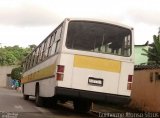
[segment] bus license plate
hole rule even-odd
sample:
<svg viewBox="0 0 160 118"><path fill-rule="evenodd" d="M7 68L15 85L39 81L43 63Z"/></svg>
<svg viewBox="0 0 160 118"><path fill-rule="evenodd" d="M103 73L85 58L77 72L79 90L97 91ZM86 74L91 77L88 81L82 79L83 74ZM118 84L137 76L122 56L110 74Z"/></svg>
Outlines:
<svg viewBox="0 0 160 118"><path fill-rule="evenodd" d="M88 80L88 84L98 86L103 86L103 79L91 77L89 77Z"/></svg>

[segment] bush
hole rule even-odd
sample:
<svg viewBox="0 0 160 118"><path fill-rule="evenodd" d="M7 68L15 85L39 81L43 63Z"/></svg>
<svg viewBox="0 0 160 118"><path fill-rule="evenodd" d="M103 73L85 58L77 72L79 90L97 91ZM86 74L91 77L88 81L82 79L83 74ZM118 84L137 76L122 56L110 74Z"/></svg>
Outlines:
<svg viewBox="0 0 160 118"><path fill-rule="evenodd" d="M21 78L22 71L22 67L16 67L18 68L13 68L11 72L11 78L16 80L20 80Z"/></svg>

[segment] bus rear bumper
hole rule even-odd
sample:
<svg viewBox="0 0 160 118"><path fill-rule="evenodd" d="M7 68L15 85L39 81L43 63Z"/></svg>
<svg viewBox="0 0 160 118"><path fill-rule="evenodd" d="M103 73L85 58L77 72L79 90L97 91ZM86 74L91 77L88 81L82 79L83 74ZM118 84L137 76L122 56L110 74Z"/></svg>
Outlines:
<svg viewBox="0 0 160 118"><path fill-rule="evenodd" d="M119 95L104 93L89 91L75 89L60 87L56 87L55 91L57 96L64 96L71 99L77 98L81 98L88 99L94 101L100 101L108 103L109 103L124 104L122 105L126 104L129 104L130 100L130 97L128 96Z"/></svg>

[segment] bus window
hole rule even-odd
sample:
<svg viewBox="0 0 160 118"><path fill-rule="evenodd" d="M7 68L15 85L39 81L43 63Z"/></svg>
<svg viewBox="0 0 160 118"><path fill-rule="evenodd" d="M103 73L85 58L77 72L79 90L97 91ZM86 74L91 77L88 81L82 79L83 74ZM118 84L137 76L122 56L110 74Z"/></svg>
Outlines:
<svg viewBox="0 0 160 118"><path fill-rule="evenodd" d="M50 56L52 44L52 39L53 35L51 35L50 38L50 40L48 48L47 57Z"/></svg>
<svg viewBox="0 0 160 118"><path fill-rule="evenodd" d="M56 33L55 31L52 37L51 49L50 54L51 55L53 55L55 52L56 44L55 43L55 39L57 31Z"/></svg>
<svg viewBox="0 0 160 118"><path fill-rule="evenodd" d="M56 35L55 40L56 45L55 52L58 52L60 43L61 35L62 30L61 32L62 28L61 26L57 31Z"/></svg>
<svg viewBox="0 0 160 118"><path fill-rule="evenodd" d="M53 43L51 47L51 50L50 55L52 55L56 53L54 52L58 52L59 46L61 35L62 26L61 28L60 26L54 34L54 39Z"/></svg>
<svg viewBox="0 0 160 118"><path fill-rule="evenodd" d="M38 62L38 55L39 49L38 47L35 51L35 55L34 59L35 57L34 62L34 64L35 66Z"/></svg>
<svg viewBox="0 0 160 118"><path fill-rule="evenodd" d="M39 58L40 58L40 61L44 60L43 59L43 54L44 56L43 52L44 54L45 42L43 42L41 46L41 53L40 51L41 54Z"/></svg>
<svg viewBox="0 0 160 118"><path fill-rule="evenodd" d="M45 53L47 48L47 41L44 41L43 44L43 48L42 55L41 59L42 61L47 57Z"/></svg>
<svg viewBox="0 0 160 118"><path fill-rule="evenodd" d="M42 49L40 44L38 52L37 62L38 64L41 60L41 51Z"/></svg>
<svg viewBox="0 0 160 118"><path fill-rule="evenodd" d="M45 42L45 46L44 53L43 60L47 58L48 47L49 41L51 39L48 38Z"/></svg>
<svg viewBox="0 0 160 118"><path fill-rule="evenodd" d="M55 38L55 43L58 39L59 41L61 37L61 31L62 27L59 27L57 30Z"/></svg>
<svg viewBox="0 0 160 118"><path fill-rule="evenodd" d="M35 52L36 54L35 50L32 54L32 56L31 67L35 66L34 65L35 57Z"/></svg>
<svg viewBox="0 0 160 118"><path fill-rule="evenodd" d="M46 56L48 57L50 55L51 47L52 40L52 36L51 35L48 39L47 46Z"/></svg>
<svg viewBox="0 0 160 118"><path fill-rule="evenodd" d="M73 49L85 51L91 51L101 53L111 54L115 55L126 56L130 56L131 54L131 32L130 30L119 26L108 24L99 23L95 22L79 21L71 21L69 24L68 28L66 44L66 47L70 49Z"/></svg>

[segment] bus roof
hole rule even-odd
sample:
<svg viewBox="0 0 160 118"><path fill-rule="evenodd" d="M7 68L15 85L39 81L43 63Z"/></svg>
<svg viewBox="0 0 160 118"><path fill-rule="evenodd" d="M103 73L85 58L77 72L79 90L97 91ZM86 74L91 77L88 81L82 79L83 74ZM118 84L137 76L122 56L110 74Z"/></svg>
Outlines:
<svg viewBox="0 0 160 118"><path fill-rule="evenodd" d="M132 30L133 30L133 27L127 25L117 22L116 22L109 20L98 19L90 18L65 18L64 22L66 20L71 21L75 21L73 20L78 21L85 21L98 22L103 23L116 25L122 27Z"/></svg>

